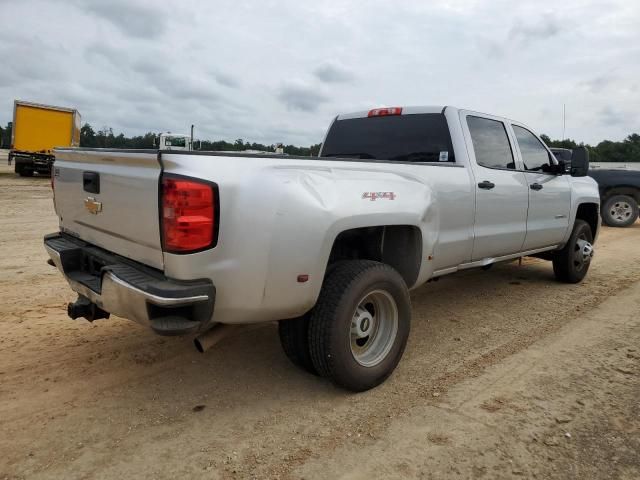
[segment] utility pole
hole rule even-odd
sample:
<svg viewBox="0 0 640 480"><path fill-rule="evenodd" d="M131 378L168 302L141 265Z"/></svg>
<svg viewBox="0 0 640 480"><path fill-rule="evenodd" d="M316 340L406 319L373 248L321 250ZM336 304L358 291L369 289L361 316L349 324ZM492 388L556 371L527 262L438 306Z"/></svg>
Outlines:
<svg viewBox="0 0 640 480"><path fill-rule="evenodd" d="M563 103L563 125L562 140L565 140L566 122L566 104Z"/></svg>

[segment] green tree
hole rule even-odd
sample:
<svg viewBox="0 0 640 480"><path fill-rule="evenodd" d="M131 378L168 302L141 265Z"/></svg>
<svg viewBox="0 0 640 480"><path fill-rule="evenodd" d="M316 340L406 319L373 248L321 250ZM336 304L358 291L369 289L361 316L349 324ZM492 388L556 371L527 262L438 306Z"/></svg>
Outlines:
<svg viewBox="0 0 640 480"><path fill-rule="evenodd" d="M13 127L12 122L8 122L5 128L0 127L0 148L4 148L6 149L10 148L11 144L12 128Z"/></svg>
<svg viewBox="0 0 640 480"><path fill-rule="evenodd" d="M632 133L621 142L605 140L594 146L579 144L570 139L562 140L553 140L546 135L541 135L541 137L549 147L567 148L572 149L582 145L586 146L590 154L590 161L595 162L640 162L640 135L636 133Z"/></svg>
<svg viewBox="0 0 640 480"><path fill-rule="evenodd" d="M96 132L88 122L81 127L80 143L81 147L98 148L117 148L140 149L150 149L157 148L158 135L152 131L140 136L126 137L122 132L116 135L111 127L104 126ZM208 151L235 151L254 150L270 152L275 152L275 145L267 145L256 142L249 142L239 138L232 142L224 140L204 140L197 142L199 150ZM308 147L300 147L293 145L287 145L283 147L286 154L304 156L317 156L322 144L315 144ZM2 129L2 135L6 135L6 130ZM10 135L10 124L8 125Z"/></svg>
<svg viewBox="0 0 640 480"><path fill-rule="evenodd" d="M80 136L80 146L83 147L90 147L88 148L96 147L96 136L94 131L90 124L86 123L81 127Z"/></svg>
<svg viewBox="0 0 640 480"><path fill-rule="evenodd" d="M233 145L233 150L240 151L245 150L244 142L243 139L239 138L240 139L236 139Z"/></svg>
<svg viewBox="0 0 640 480"><path fill-rule="evenodd" d="M315 144L310 147L310 155L313 156L318 156L320 150L322 145L321 143L317 143L319 144Z"/></svg>

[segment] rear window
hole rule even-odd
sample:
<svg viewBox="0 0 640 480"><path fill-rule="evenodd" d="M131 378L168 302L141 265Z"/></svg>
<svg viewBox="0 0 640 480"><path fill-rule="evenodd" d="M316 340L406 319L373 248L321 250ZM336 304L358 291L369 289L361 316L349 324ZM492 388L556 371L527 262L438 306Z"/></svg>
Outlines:
<svg viewBox="0 0 640 480"><path fill-rule="evenodd" d="M413 114L347 119L334 122L328 133L321 152L321 157L340 157L407 162L455 162L448 126L444 114L435 114Z"/></svg>

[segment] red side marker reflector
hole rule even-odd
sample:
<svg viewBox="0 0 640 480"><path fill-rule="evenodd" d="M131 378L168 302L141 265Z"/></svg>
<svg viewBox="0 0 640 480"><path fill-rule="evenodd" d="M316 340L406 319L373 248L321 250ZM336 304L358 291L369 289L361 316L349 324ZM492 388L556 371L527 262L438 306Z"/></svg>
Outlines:
<svg viewBox="0 0 640 480"><path fill-rule="evenodd" d="M309 275L307 274L297 275L297 282L300 283L304 283L308 281L309 277Z"/></svg>
<svg viewBox="0 0 640 480"><path fill-rule="evenodd" d="M368 112L368 117L390 116L395 115L402 115L402 107L389 107L387 108L383 108L373 109Z"/></svg>

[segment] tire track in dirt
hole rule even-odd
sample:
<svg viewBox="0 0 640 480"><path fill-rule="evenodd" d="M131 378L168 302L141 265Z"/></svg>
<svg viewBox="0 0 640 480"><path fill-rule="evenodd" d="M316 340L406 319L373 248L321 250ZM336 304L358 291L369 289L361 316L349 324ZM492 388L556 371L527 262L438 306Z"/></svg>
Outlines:
<svg viewBox="0 0 640 480"><path fill-rule="evenodd" d="M353 427L366 424L366 434L358 444L364 448L369 442L368 438L375 440L396 418L404 415L419 404L431 404L435 406L438 402L434 399L446 394L448 389L470 378L478 377L489 368L501 362L505 359L526 349L542 339L559 331L569 322L582 313L598 306L613 294L619 294L636 282L640 281L640 272L620 278L616 283L592 296L582 305L566 312L556 318L554 323L546 323L530 330L508 342L482 354L477 358L467 360L455 369L429 382L413 382L403 386L403 395L397 395L392 403L380 402L373 408L369 405L366 411L355 418L347 425L343 425L312 448L308 445L294 449L286 455L289 460L285 464L275 465L265 473L266 477L290 478L292 470L302 465L313 455L317 455L321 451L325 456L339 448L349 436L347 432L359 429ZM379 419L376 423L371 423L370 418Z"/></svg>

